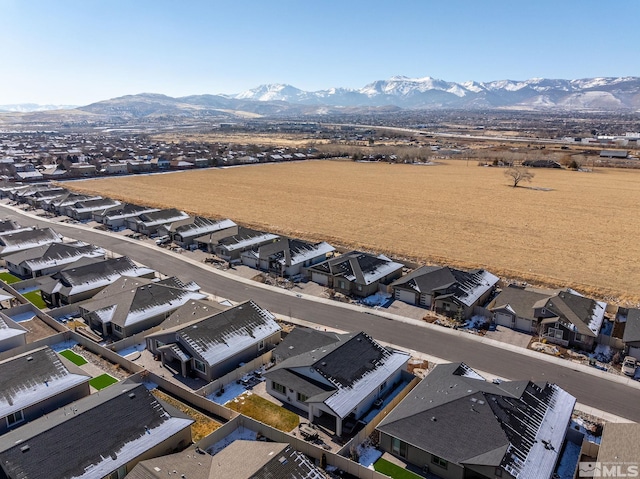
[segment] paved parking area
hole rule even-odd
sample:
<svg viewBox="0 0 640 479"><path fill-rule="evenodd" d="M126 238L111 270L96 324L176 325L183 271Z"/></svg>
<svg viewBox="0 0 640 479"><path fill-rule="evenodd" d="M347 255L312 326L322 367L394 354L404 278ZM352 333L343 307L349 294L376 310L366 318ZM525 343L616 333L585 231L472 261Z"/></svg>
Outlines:
<svg viewBox="0 0 640 479"><path fill-rule="evenodd" d="M497 326L496 331L487 331L485 337L491 339L527 349L532 337L532 335L516 331L503 326Z"/></svg>

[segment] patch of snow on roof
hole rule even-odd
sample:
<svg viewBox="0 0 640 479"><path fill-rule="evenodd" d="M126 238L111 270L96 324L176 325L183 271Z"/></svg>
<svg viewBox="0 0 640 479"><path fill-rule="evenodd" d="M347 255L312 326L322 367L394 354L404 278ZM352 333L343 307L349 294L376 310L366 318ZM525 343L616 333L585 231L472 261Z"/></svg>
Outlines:
<svg viewBox="0 0 640 479"><path fill-rule="evenodd" d="M595 301L594 308L590 319L588 325L589 329L596 335L598 335L602 325L607 304L606 302L599 301Z"/></svg>
<svg viewBox="0 0 640 479"><path fill-rule="evenodd" d="M576 401L574 397L556 385L552 384L554 391L549 403L540 427L537 432L535 441L531 447L527 456L524 461L512 468L506 469L518 479L548 479L552 475L559 456L566 432ZM509 455L509 449L506 454Z"/></svg>
<svg viewBox="0 0 640 479"><path fill-rule="evenodd" d="M194 422L193 420L174 417L170 417L159 425L148 429L147 433L134 440L125 443L121 448L112 455L101 456L101 461L88 467L82 475L76 476L71 479L102 479L122 466L130 462L181 431Z"/></svg>
<svg viewBox="0 0 640 479"><path fill-rule="evenodd" d="M385 358L383 363L379 365L356 381L351 387L340 387L338 384L338 390L330 397L323 402L334 411L339 417L344 418L350 413L366 398L378 388L384 382L407 362L409 358L409 354L403 352L395 351Z"/></svg>

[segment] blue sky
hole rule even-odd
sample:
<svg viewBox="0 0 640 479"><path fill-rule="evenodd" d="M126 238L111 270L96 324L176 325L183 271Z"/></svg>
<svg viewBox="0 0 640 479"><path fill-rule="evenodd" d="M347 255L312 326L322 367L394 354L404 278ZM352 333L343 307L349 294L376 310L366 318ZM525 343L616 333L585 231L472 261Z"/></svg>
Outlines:
<svg viewBox="0 0 640 479"><path fill-rule="evenodd" d="M311 91L337 86L355 88L396 75L437 78L449 81L523 79L541 77L570 79L600 76L640 76L639 42L635 25L640 17L640 0L595 1L589 0L483 0L425 0L386 2L374 0L255 0L216 1L180 0L0 0L0 104L25 103L84 104L128 94L151 92L177 96L193 94L237 93L265 83L285 83Z"/></svg>

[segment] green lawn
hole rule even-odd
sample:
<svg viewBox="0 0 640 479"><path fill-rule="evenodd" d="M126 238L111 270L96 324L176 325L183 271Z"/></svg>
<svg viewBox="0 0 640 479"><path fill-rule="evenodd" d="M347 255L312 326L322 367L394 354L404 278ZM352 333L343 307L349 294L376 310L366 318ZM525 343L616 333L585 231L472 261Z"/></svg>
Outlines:
<svg viewBox="0 0 640 479"><path fill-rule="evenodd" d="M35 306L40 309L45 309L47 306L41 296L41 294L40 290L36 290L34 291L28 292L23 294L23 296Z"/></svg>
<svg viewBox="0 0 640 479"><path fill-rule="evenodd" d="M59 354L78 366L83 366L81 365L87 364L87 360L86 360L81 356L74 352L68 349L61 351Z"/></svg>
<svg viewBox="0 0 640 479"><path fill-rule="evenodd" d="M103 389L109 386L118 382L116 378L105 373L90 380L89 384L96 389L99 390Z"/></svg>
<svg viewBox="0 0 640 479"><path fill-rule="evenodd" d="M0 272L0 280L1 280L8 284L14 283L20 281L20 278L17 277L8 272Z"/></svg>
<svg viewBox="0 0 640 479"><path fill-rule="evenodd" d="M282 431L288 432L295 428L299 423L299 419L298 415L263 398L254 394L249 395L243 394L234 400L227 402L225 406L255 419Z"/></svg>
<svg viewBox="0 0 640 479"><path fill-rule="evenodd" d="M376 471L391 477L394 479L423 479L422 477L410 471L404 469L384 459L380 458L374 464L374 468Z"/></svg>

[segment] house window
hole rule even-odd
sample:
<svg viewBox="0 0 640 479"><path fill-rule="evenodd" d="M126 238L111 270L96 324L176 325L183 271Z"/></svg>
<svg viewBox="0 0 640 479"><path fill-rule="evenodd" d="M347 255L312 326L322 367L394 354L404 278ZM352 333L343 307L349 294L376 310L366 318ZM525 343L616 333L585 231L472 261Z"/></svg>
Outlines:
<svg viewBox="0 0 640 479"><path fill-rule="evenodd" d="M495 476L498 477L502 477L502 469L500 467L496 467L495 470Z"/></svg>
<svg viewBox="0 0 640 479"><path fill-rule="evenodd" d="M119 332L117 333L122 333L122 327L116 324L112 324L114 331Z"/></svg>
<svg viewBox="0 0 640 479"><path fill-rule="evenodd" d="M432 454L431 463L435 465L444 469L448 469L448 461L445 460L437 456L433 455Z"/></svg>
<svg viewBox="0 0 640 479"><path fill-rule="evenodd" d="M357 287L357 291L362 291L363 289L362 285L358 284Z"/></svg>
<svg viewBox="0 0 640 479"><path fill-rule="evenodd" d="M557 329L555 330L554 331L554 337L557 339L563 339L563 331L561 329Z"/></svg>
<svg viewBox="0 0 640 479"><path fill-rule="evenodd" d="M285 386L275 382L273 382L273 390L274 390L284 395L285 393L286 395L286 390Z"/></svg>
<svg viewBox="0 0 640 479"><path fill-rule="evenodd" d="M265 344L264 340L260 340L258 345L258 349L261 350L263 350L265 348Z"/></svg>
<svg viewBox="0 0 640 479"><path fill-rule="evenodd" d="M7 421L7 426L10 427L14 425L23 421L24 420L23 411L21 410L9 415L8 415L6 419Z"/></svg>
<svg viewBox="0 0 640 479"><path fill-rule="evenodd" d="M297 393L297 400L300 402L306 402L308 400L308 396L305 395L301 393Z"/></svg>
<svg viewBox="0 0 640 479"><path fill-rule="evenodd" d="M585 336L583 334L577 333L575 335L575 341L578 342L584 342L585 340Z"/></svg>
<svg viewBox="0 0 640 479"><path fill-rule="evenodd" d="M380 385L379 390L381 392L386 388L387 384L387 382L385 381Z"/></svg>
<svg viewBox="0 0 640 479"><path fill-rule="evenodd" d="M127 469L125 464L119 468L108 476L107 475L108 479L124 479L127 473Z"/></svg>
<svg viewBox="0 0 640 479"><path fill-rule="evenodd" d="M206 368L204 362L194 358L194 367L196 370L201 372L204 373L206 372Z"/></svg>
<svg viewBox="0 0 640 479"><path fill-rule="evenodd" d="M341 289L345 289L345 282L343 281L339 281L338 283L338 287Z"/></svg>
<svg viewBox="0 0 640 479"><path fill-rule="evenodd" d="M451 305L448 303L444 303L444 307L445 311L449 312L451 309Z"/></svg>
<svg viewBox="0 0 640 479"><path fill-rule="evenodd" d="M402 457L406 457L407 453L407 443L398 439L399 438L392 438L392 453L398 456Z"/></svg>

